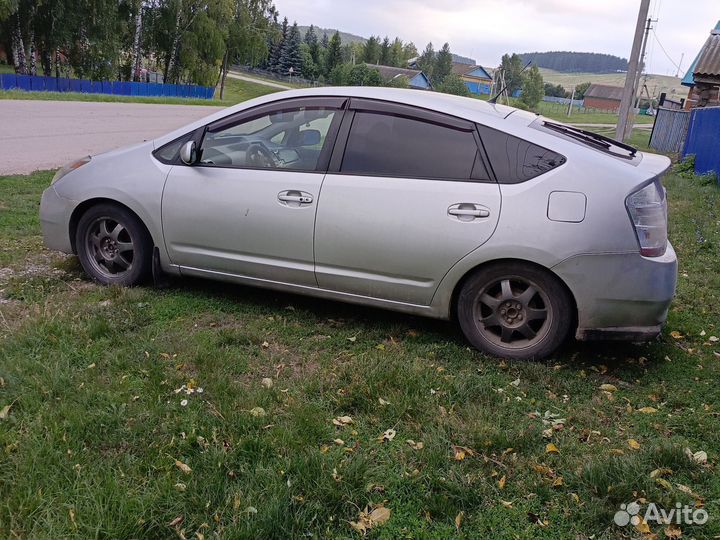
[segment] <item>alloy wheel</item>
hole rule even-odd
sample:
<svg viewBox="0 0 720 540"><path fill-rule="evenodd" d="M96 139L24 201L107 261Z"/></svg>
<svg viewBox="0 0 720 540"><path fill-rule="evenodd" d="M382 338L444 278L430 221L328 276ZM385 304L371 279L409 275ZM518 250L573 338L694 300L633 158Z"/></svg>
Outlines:
<svg viewBox="0 0 720 540"><path fill-rule="evenodd" d="M109 217L99 217L92 221L87 229L86 238L86 246L90 263L96 271L108 278L118 278L131 270L135 257L134 241L127 227L121 222Z"/></svg>
<svg viewBox="0 0 720 540"><path fill-rule="evenodd" d="M554 314L546 294L534 281L518 276L496 279L481 289L474 304L474 319L478 330L486 340L500 347L512 349L520 349L532 346L546 336L551 326Z"/></svg>

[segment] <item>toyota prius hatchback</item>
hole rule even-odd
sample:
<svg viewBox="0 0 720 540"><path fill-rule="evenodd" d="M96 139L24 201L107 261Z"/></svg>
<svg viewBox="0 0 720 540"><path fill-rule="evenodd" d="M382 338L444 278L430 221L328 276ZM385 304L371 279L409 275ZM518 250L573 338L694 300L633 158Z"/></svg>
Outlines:
<svg viewBox="0 0 720 540"><path fill-rule="evenodd" d="M102 284L134 285L161 273L209 278L385 308L418 315L456 320L470 343L485 353L508 358L541 358L551 354L572 332L577 339L645 340L659 335L675 290L678 261L667 239L667 202L661 178L671 163L667 158L641 152L611 139L506 106L430 92L394 89L329 87L278 93L239 104L152 141L76 161L60 170L42 197L40 215L47 247L77 255L88 276Z"/></svg>

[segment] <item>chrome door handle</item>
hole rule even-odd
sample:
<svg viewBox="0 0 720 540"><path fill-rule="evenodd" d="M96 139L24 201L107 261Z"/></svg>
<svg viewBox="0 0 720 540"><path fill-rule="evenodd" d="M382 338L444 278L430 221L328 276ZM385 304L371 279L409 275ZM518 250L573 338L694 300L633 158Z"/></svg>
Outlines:
<svg viewBox="0 0 720 540"><path fill-rule="evenodd" d="M475 210L454 208L447 211L449 214L455 216L465 216L476 217L480 218L490 216L489 211L485 210Z"/></svg>
<svg viewBox="0 0 720 540"><path fill-rule="evenodd" d="M313 196L308 193L295 190L289 190L278 193L278 199L282 205L295 207L309 204L313 202Z"/></svg>
<svg viewBox="0 0 720 540"><path fill-rule="evenodd" d="M487 208L481 205L473 203L457 203L449 207L447 211L448 215L455 217L457 220L466 222L481 218L486 218L490 216L490 210Z"/></svg>

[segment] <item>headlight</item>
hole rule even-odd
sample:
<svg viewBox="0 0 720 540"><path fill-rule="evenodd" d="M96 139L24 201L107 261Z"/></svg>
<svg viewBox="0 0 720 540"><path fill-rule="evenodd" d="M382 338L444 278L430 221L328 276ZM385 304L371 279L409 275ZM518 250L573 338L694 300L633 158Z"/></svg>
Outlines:
<svg viewBox="0 0 720 540"><path fill-rule="evenodd" d="M70 163L64 166L56 172L51 182L53 184L69 173L90 162L91 160L91 156L87 156L80 159Z"/></svg>

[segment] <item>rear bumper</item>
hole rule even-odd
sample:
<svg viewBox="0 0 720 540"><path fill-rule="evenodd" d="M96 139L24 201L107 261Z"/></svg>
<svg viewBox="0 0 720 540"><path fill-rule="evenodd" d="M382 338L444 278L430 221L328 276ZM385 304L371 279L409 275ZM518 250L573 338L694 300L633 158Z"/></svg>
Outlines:
<svg viewBox="0 0 720 540"><path fill-rule="evenodd" d="M69 254L73 252L70 236L70 218L77 202L59 196L52 185L43 192L40 207L40 220L43 236L44 243L47 248L64 252Z"/></svg>
<svg viewBox="0 0 720 540"><path fill-rule="evenodd" d="M668 309L675 293L677 278L677 259L673 247L669 244L666 252L662 257L648 258L636 253L581 255L567 259L553 268L557 275L568 285L576 300L578 311L577 339L619 339L633 341L645 341L658 336L667 318Z"/></svg>

